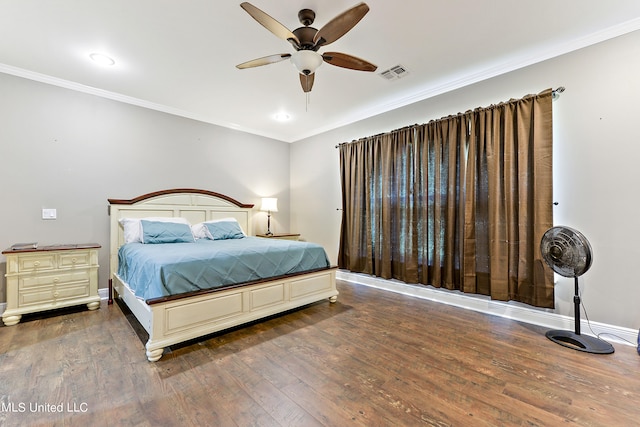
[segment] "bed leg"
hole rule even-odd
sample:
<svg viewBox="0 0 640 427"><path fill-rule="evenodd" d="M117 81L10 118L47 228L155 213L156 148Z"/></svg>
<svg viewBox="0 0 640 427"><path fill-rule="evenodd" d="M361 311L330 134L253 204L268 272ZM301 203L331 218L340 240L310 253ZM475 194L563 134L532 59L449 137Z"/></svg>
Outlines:
<svg viewBox="0 0 640 427"><path fill-rule="evenodd" d="M147 348L146 353L149 362L154 362L158 360L162 357L164 349L165 348L158 348L160 349L148 350Z"/></svg>
<svg viewBox="0 0 640 427"><path fill-rule="evenodd" d="M335 303L337 300L337 296L335 295L330 297L329 298L329 302L331 303Z"/></svg>

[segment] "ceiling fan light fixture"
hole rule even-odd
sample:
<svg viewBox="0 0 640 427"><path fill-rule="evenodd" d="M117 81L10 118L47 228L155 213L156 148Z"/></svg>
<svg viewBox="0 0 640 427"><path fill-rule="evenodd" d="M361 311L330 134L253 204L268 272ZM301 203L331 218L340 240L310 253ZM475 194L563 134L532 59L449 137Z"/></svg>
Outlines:
<svg viewBox="0 0 640 427"><path fill-rule="evenodd" d="M318 67L322 64L323 60L322 55L314 51L310 50L301 50L292 54L290 61L296 68L300 74L307 75L313 74Z"/></svg>

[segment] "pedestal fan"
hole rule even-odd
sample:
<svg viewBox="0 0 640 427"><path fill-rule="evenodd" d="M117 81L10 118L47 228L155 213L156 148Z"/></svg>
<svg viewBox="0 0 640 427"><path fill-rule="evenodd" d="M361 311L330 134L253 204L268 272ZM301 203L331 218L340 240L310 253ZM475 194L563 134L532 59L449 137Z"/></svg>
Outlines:
<svg viewBox="0 0 640 427"><path fill-rule="evenodd" d="M550 229L543 235L540 246L542 256L547 265L556 273L565 277L573 277L575 284L574 304L575 332L560 330L551 330L546 333L546 337L560 345L589 353L604 354L614 353L613 345L596 337L581 335L580 330L580 301L578 278L590 268L592 261L592 248L584 235L574 229L564 226L558 226Z"/></svg>

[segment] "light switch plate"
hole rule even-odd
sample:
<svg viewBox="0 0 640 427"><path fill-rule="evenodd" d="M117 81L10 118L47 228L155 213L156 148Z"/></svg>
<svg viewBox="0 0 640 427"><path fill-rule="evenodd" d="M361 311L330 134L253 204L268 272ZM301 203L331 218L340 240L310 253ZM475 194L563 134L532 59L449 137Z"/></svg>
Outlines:
<svg viewBox="0 0 640 427"><path fill-rule="evenodd" d="M56 209L42 209L42 219L49 220L56 219L57 217L57 213Z"/></svg>

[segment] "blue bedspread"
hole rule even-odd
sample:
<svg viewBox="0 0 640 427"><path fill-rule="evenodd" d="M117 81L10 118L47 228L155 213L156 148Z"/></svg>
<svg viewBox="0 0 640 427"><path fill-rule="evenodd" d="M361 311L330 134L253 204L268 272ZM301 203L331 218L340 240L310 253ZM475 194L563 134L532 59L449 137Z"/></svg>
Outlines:
<svg viewBox="0 0 640 427"><path fill-rule="evenodd" d="M313 243L252 237L246 237L241 239L217 240L200 239L193 243L148 244L130 243L124 245L118 250L119 261L118 274L129 286L138 297L146 300L200 290L216 288L293 273L330 267L326 253L322 247Z"/></svg>

